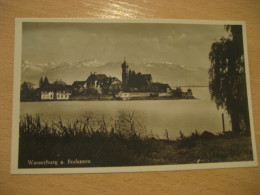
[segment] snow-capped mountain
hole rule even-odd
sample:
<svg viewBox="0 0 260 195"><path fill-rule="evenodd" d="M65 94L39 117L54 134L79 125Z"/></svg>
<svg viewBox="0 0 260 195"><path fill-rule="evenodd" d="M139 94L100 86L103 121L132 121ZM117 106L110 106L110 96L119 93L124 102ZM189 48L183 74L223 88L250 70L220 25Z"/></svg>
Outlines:
<svg viewBox="0 0 260 195"><path fill-rule="evenodd" d="M50 82L60 79L64 81L68 84L71 84L75 81L86 80L90 73L106 74L108 76L115 76L121 80L121 66L122 62L112 62L104 63L99 61L95 59L87 59L87 60L76 62L71 63L67 62L57 63L52 62L43 64L35 64L29 61L25 60L22 61L22 81L33 82L37 87L40 76L47 76ZM141 63L129 63L129 69L133 70L137 73L140 72L144 74L152 74L153 82L158 82L167 83L172 86L204 86L208 84L208 72L206 68L201 68L187 67L176 64L169 62L145 62Z"/></svg>

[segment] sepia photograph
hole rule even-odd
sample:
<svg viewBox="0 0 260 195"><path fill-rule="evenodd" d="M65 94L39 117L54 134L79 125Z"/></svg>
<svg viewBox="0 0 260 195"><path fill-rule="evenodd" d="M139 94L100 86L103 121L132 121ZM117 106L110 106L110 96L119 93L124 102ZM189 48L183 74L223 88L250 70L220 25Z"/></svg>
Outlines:
<svg viewBox="0 0 260 195"><path fill-rule="evenodd" d="M26 19L16 19L15 44L13 117L12 142L12 158L11 173L18 174L83 173L160 171L257 166L254 129L251 100L245 23L236 21L219 21L114 19Z"/></svg>

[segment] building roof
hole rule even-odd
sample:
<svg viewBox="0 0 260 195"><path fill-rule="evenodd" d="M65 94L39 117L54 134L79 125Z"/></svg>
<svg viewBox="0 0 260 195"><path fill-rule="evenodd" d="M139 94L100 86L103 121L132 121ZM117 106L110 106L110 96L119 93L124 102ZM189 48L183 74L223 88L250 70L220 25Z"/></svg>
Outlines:
<svg viewBox="0 0 260 195"><path fill-rule="evenodd" d="M91 74L87 79L86 81L88 82L91 81L96 81L94 80L102 82L103 80L107 78L108 77L104 74Z"/></svg>
<svg viewBox="0 0 260 195"><path fill-rule="evenodd" d="M72 85L74 87L80 87L85 86L83 85L87 82L85 81L74 81Z"/></svg>
<svg viewBox="0 0 260 195"><path fill-rule="evenodd" d="M152 84L155 88L156 86L159 91L164 91L168 89L170 89L172 88L168 85L170 84L158 83L154 83Z"/></svg>
<svg viewBox="0 0 260 195"><path fill-rule="evenodd" d="M63 90L67 91L71 91L72 90L72 86L70 85L54 84L49 84L39 89L42 91L55 91L53 92L61 91L65 91Z"/></svg>

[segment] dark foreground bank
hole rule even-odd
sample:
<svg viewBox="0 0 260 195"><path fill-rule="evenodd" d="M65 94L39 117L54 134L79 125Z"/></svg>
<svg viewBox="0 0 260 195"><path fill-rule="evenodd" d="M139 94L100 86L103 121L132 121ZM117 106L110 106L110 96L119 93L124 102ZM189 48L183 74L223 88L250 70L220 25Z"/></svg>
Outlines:
<svg viewBox="0 0 260 195"><path fill-rule="evenodd" d="M166 139L156 139L153 135L149 135L136 131L135 122L131 114L121 119L115 121L115 125L110 128L107 127L104 119L100 118L95 124L89 119L72 121L65 124L62 121L49 123L43 122L39 116L33 117L29 115L21 117L20 126L19 151L19 168L37 168L80 167L96 167L119 166L156 165L183 164L198 163L221 162L248 161L253 160L251 137L247 135L233 135L232 133L216 135L206 131L201 134L195 132L188 136L184 136L181 132L179 138L175 140L169 140L166 135Z"/></svg>

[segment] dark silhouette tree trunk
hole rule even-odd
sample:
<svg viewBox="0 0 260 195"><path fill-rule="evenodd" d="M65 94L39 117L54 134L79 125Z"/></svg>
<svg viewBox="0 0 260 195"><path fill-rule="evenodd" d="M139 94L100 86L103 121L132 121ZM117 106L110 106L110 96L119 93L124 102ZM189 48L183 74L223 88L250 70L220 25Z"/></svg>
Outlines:
<svg viewBox="0 0 260 195"><path fill-rule="evenodd" d="M239 116L237 112L235 111L234 111L230 113L231 120L232 130L234 133L239 133L241 131L240 128Z"/></svg>
<svg viewBox="0 0 260 195"><path fill-rule="evenodd" d="M212 100L214 100L216 104L217 108L223 108L227 111L231 118L232 130L235 133L243 133L250 134L250 125L248 105L247 92L245 69L244 55L242 33L242 25L229 25L224 27L230 34L228 38L221 38L219 41L212 44L211 51L209 54L209 58L211 62L211 65L209 69L209 88Z"/></svg>

